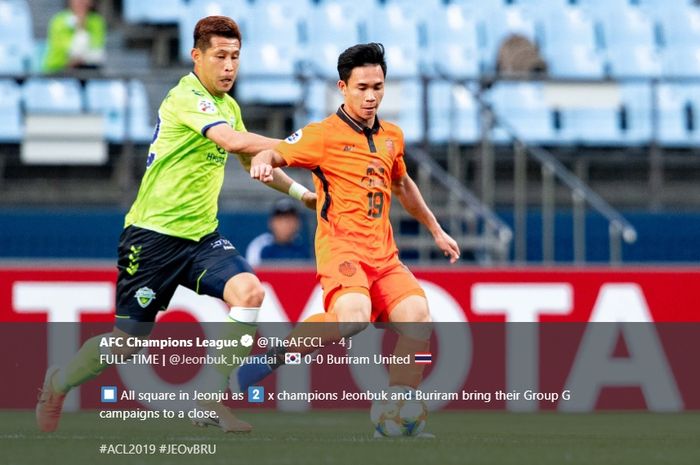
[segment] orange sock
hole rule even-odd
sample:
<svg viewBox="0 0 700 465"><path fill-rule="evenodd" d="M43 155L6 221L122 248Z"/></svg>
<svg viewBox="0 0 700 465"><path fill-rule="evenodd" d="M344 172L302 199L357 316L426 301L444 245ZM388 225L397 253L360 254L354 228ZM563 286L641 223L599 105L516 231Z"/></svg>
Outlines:
<svg viewBox="0 0 700 465"><path fill-rule="evenodd" d="M324 313L313 314L295 327L287 338L289 340L299 340L306 337L315 338L321 338L322 345L326 345L338 341L342 338L339 327L338 319L336 315L332 313ZM299 352L303 355L314 352L318 348L312 347L307 347L303 345L298 345L294 350Z"/></svg>
<svg viewBox="0 0 700 465"><path fill-rule="evenodd" d="M416 364L414 358L414 353L422 353L429 352L430 344L429 340L419 340L400 334L393 353L398 357L402 357L411 356L411 363L406 365L400 364L394 364L390 366L389 373L389 385L394 386L398 385L409 386L416 389L422 380L425 367L425 364Z"/></svg>

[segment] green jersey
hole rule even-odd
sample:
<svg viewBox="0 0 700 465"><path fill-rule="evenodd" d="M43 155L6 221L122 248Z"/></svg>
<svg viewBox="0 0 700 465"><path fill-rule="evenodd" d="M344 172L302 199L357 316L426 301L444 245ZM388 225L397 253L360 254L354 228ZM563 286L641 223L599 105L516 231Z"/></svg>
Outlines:
<svg viewBox="0 0 700 465"><path fill-rule="evenodd" d="M146 172L141 183L137 198L126 217L125 226L133 225L168 235L197 241L217 228L218 197L223 183L227 152L205 136L207 129L219 124L228 124L237 131L245 131L240 109L236 101L227 94L220 98L211 95L194 74L190 73L181 79L177 86L170 90L160 107L158 114L158 121L148 155Z"/></svg>

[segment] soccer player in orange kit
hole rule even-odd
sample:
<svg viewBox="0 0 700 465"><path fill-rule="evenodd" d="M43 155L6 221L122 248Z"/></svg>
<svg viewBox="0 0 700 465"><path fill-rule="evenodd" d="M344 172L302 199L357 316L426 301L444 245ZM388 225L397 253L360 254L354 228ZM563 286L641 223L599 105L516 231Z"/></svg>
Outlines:
<svg viewBox="0 0 700 465"><path fill-rule="evenodd" d="M425 294L415 277L399 259L389 216L392 195L397 197L406 210L430 231L438 248L454 263L460 256L459 246L441 227L406 170L403 133L397 125L378 119L377 112L384 94L386 70L383 45L375 43L355 45L344 51L338 58L339 88L345 100L337 112L320 122L310 124L291 135L272 150L262 151L251 160L251 178L270 183L274 168L285 166L301 167L313 171L317 196L317 227L315 241L318 276L323 289L325 313L314 315L305 321L330 323L317 328L312 325L300 325L292 333L291 337L320 334L327 343L358 333L374 320L395 323L431 323L431 318ZM244 391L283 364L285 351L312 352L314 348L270 349L278 363L273 365L257 364L242 365L237 374L238 386ZM400 336L393 354L404 356L428 351L431 325L418 325L424 329L407 333L397 326ZM425 365L413 363L409 366L390 367L390 385L417 387L421 380Z"/></svg>

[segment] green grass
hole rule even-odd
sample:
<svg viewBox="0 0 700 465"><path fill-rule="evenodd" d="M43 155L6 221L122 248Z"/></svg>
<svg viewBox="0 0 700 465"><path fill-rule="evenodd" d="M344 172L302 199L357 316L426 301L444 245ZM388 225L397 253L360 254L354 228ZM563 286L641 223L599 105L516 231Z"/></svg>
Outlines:
<svg viewBox="0 0 700 465"><path fill-rule="evenodd" d="M0 465L22 465L185 464L190 465L227 464L274 465L297 464L350 464L355 465L388 464L508 464L527 465L572 464L593 465L700 464L700 413L672 414L628 413L572 414L519 414L499 412L441 412L430 414L428 430L436 434L436 439L373 439L367 412L326 411L302 414L255 411L243 412L241 417L255 424L255 432L246 435L226 434L215 428L197 428L182 420L119 421L99 419L96 412L65 414L58 432L45 434L36 431L32 412L0 411ZM215 444L217 448L215 455L105 455L98 452L100 444L151 443Z"/></svg>

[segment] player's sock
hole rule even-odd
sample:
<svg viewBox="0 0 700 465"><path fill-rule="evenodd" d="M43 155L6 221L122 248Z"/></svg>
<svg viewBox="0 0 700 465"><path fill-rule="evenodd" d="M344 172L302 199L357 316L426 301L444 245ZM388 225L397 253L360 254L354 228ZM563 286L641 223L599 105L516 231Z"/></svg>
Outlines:
<svg viewBox="0 0 700 465"><path fill-rule="evenodd" d="M295 345L291 347L274 347L267 351L266 355L275 361L269 364L263 363L254 363L242 365L237 372L237 382L241 392L247 392L248 387L252 386L263 379L279 367L285 364L285 354L291 351L300 353L302 357L318 349L315 347ZM286 339L291 340L299 340L306 337L315 337L320 338L322 345L340 340L342 336L337 316L331 313L319 313L311 316L295 327Z"/></svg>
<svg viewBox="0 0 700 465"><path fill-rule="evenodd" d="M260 308L258 307L247 307L235 306L229 311L228 322L224 324L223 333L221 337L228 340L234 339L240 342L236 347L229 347L222 349L219 353L226 355L226 360L240 359L248 356L252 350L252 344L246 347L240 339L245 335L250 335L253 341L257 330L257 320ZM217 371L222 375L222 380L223 384L221 387L225 390L228 386L229 376L231 372L231 366L226 364L216 366Z"/></svg>
<svg viewBox="0 0 700 465"><path fill-rule="evenodd" d="M424 353L429 351L430 344L429 340L416 339L400 333L393 353L398 357L402 357L411 356L411 363L407 364L392 364L389 369L389 386L409 386L416 389L422 380L426 364L417 364L413 358L415 353Z"/></svg>
<svg viewBox="0 0 700 465"><path fill-rule="evenodd" d="M53 377L51 382L53 389L62 393L66 393L72 388L80 385L96 377L104 371L110 364L100 362L100 357L101 351L99 346L102 338L111 334L102 334L87 340L68 364L58 370Z"/></svg>

